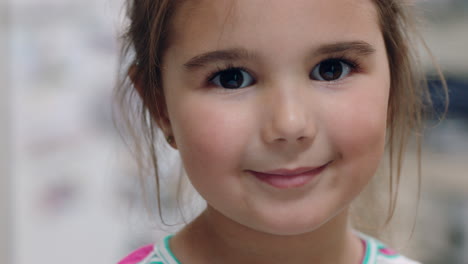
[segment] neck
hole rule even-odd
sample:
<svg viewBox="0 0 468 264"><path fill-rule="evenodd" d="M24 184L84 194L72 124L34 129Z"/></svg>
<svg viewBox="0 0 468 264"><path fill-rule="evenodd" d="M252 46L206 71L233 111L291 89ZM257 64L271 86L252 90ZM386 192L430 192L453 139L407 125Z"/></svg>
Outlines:
<svg viewBox="0 0 468 264"><path fill-rule="evenodd" d="M253 263L257 264L270 263L285 263L292 264L315 263L325 264L360 263L363 253L362 243L354 234L347 221L347 209L317 229L308 233L288 236L269 234L251 229L227 218L209 206L197 219L181 231L174 239L173 249L183 263Z"/></svg>

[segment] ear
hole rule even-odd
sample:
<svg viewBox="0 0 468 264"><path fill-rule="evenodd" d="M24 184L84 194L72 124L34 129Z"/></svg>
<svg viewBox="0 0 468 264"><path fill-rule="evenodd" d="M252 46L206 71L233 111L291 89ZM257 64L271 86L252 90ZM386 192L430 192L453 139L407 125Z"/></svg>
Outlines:
<svg viewBox="0 0 468 264"><path fill-rule="evenodd" d="M143 104L149 110L153 120L162 131L166 140L174 149L177 149L177 146L173 136L172 128L169 117L168 117L166 104L164 98L157 98L158 102L156 104L148 102L148 98L146 98L144 90L144 84L141 76L138 71L138 65L133 64L128 71L128 75L132 83L134 88L137 92L140 97ZM172 141L167 139L172 138Z"/></svg>
<svg viewBox="0 0 468 264"><path fill-rule="evenodd" d="M167 115L167 110L163 110L164 114L163 113L159 115L159 118L153 118L153 119L161 130L167 143L172 147L175 149L178 149L177 146L171 124L170 120Z"/></svg>

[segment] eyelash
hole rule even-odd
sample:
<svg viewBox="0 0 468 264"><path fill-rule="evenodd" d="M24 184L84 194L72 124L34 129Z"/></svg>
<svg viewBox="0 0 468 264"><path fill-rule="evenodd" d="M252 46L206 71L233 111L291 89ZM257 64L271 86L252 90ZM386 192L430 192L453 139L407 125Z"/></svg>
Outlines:
<svg viewBox="0 0 468 264"><path fill-rule="evenodd" d="M235 66L234 64L230 63L224 66L217 66L217 68L209 73L206 78L208 84L212 84L210 82L219 74L226 71L235 70L245 71L246 72L253 76L254 76L248 69L242 66Z"/></svg>
<svg viewBox="0 0 468 264"><path fill-rule="evenodd" d="M350 75L363 71L359 60L350 56L341 55L339 56L331 56L323 59L312 67L312 71L316 67L321 63L330 60L337 60L342 62L348 65L351 68ZM255 77L248 69L242 66L236 66L230 63L223 66L219 66L214 70L207 74L206 80L207 86L213 86L212 80L218 75L223 72L233 70L237 70L244 71ZM335 81L330 81L333 82Z"/></svg>
<svg viewBox="0 0 468 264"><path fill-rule="evenodd" d="M357 58L353 58L349 56L346 56L342 55L340 56L333 56L320 61L319 63L314 66L314 68L317 66L321 63L328 60L338 60L343 62L349 66L350 66L351 70L351 74L362 71L361 64L360 64L358 59Z"/></svg>

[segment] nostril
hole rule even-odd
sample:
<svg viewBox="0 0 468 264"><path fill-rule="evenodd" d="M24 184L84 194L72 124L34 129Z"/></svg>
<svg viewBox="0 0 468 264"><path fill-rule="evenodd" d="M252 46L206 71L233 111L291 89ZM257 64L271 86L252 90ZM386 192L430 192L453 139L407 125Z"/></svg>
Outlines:
<svg viewBox="0 0 468 264"><path fill-rule="evenodd" d="M302 136L298 138L297 141L302 141L306 139L306 137L304 136Z"/></svg>
<svg viewBox="0 0 468 264"><path fill-rule="evenodd" d="M284 138L277 138L276 141L283 142L288 141Z"/></svg>

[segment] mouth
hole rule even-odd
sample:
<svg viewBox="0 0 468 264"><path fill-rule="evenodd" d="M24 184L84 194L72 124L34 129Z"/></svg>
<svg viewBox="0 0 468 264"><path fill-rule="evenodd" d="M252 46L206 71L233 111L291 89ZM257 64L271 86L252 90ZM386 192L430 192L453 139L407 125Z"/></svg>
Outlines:
<svg viewBox="0 0 468 264"><path fill-rule="evenodd" d="M308 183L322 172L331 162L331 161L323 165L318 167L304 167L293 169L278 169L270 171L261 172L249 170L249 172L259 180L268 184L276 188L281 189L297 188L302 186Z"/></svg>

